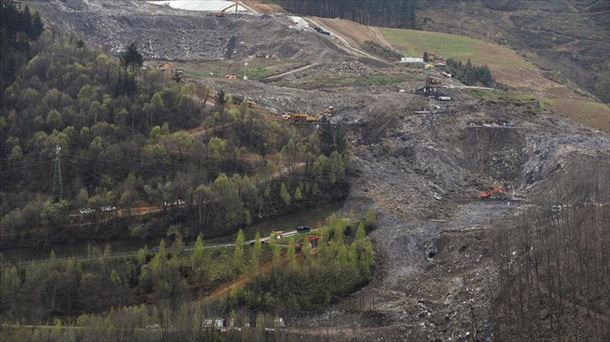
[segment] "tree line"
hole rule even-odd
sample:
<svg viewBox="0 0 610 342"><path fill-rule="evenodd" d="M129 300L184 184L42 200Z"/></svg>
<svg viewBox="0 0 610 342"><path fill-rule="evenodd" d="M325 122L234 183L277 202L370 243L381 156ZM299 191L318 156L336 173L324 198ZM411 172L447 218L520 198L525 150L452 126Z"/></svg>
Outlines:
<svg viewBox="0 0 610 342"><path fill-rule="evenodd" d="M140 334L153 324L184 337L206 333L203 318L231 317L239 327L247 322L253 327L272 327L278 323L273 320L274 312L289 309L320 309L350 293L370 280L374 264L374 250L366 235L377 224L374 211L369 211L360 219L331 217L326 226L313 233L302 235L302 244L291 238L286 243L272 239L264 245L258 232L252 245L246 243L244 234L240 231L236 236L234 246L213 249L206 247L202 236L198 237L191 252L185 252L180 240L167 247L163 240L154 253L143 247L134 258L116 260L108 246L103 251L95 250L89 261L58 261L52 253L47 262L41 264L8 266L1 269L0 315L5 323L20 321L30 324L64 324L81 327L80 333L90 334L94 340L103 339L106 334ZM205 298L206 294L231 280L244 275L248 276L250 285L227 299L220 298L217 304L205 305L193 305L190 301L197 297ZM308 236L319 236L319 242L313 246L309 244ZM187 316L196 321L197 325L179 323ZM273 270L269 273L263 268L270 262ZM2 336L20 332L3 330ZM247 333L260 333L253 330Z"/></svg>
<svg viewBox="0 0 610 342"><path fill-rule="evenodd" d="M267 274L260 273L254 280L228 300L226 308L244 307L252 311L278 312L283 313L306 311L318 311L346 296L365 284L372 278L374 261L374 251L371 241L366 239L367 229L371 230L375 223L374 213L369 212L366 220L350 226L345 219L332 217L325 228L319 234L319 240L312 244L306 235L301 242L290 237L284 258L282 258L279 246L272 244L272 271ZM300 255L295 252L298 248Z"/></svg>
<svg viewBox="0 0 610 342"><path fill-rule="evenodd" d="M474 86L479 86L494 87L495 81L490 70L487 65L479 66L473 65L470 59L465 63L451 59L447 59L447 69L452 76L467 85Z"/></svg>
<svg viewBox="0 0 610 342"><path fill-rule="evenodd" d="M531 209L520 218L511 229L499 231L496 237L494 252L498 268L499 286L496 298L491 305L495 326L495 336L502 340L600 341L607 339L610 334L608 319L610 300L608 292L610 285L610 233L606 224L610 220L607 202L607 180L606 185L601 187L579 182L579 186L556 186L557 189L574 189L560 196L554 190L545 195L549 196L542 206Z"/></svg>
<svg viewBox="0 0 610 342"><path fill-rule="evenodd" d="M349 19L365 25L372 25L405 28L416 28L416 2L413 0L386 0L382 1L374 0L278 0L277 2L287 10L298 14L324 17Z"/></svg>
<svg viewBox="0 0 610 342"><path fill-rule="evenodd" d="M0 46L2 46L2 58L0 58L0 90L4 91L5 87L13 81L20 66L26 63L31 57L30 42L37 40L44 30L44 25L38 12L32 14L28 6L23 7L11 0L0 0Z"/></svg>

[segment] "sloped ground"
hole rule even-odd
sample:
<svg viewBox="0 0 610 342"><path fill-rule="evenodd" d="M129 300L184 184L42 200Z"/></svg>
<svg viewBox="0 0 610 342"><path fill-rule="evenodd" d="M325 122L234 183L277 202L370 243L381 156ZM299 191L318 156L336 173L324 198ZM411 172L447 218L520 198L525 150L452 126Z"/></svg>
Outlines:
<svg viewBox="0 0 610 342"><path fill-rule="evenodd" d="M146 59L203 60L237 59L259 54L275 56L284 59L315 60L332 60L340 54L340 50L327 40L311 32L302 32L288 28L292 23L288 18L229 13L223 18L217 18L213 12L184 11L134 0L101 0L97 1L79 0L62 1L58 0L44 0L40 1L25 1L50 18L54 18L51 24L65 32L73 32L83 37L87 43L97 46L116 54L129 43L136 42Z"/></svg>
<svg viewBox="0 0 610 342"><path fill-rule="evenodd" d="M567 77L603 100L608 101L608 57L610 53L610 46L607 42L610 23L608 12L610 8L608 1L588 0L551 0L545 1L529 0L513 2L513 6L502 7L500 1L495 8L496 2L470 2L466 4L460 1L446 2L419 0L418 24L422 29L434 31L455 33L489 41L493 41L516 48L523 54L528 54L540 65L549 69L559 70Z"/></svg>
<svg viewBox="0 0 610 342"><path fill-rule="evenodd" d="M475 64L488 65L498 83L514 92L526 93L537 97L558 112L576 121L610 133L610 108L587 94L575 91L566 84L559 83L552 73L545 72L510 48L481 40L445 33L411 30L367 27L351 21L339 19L316 18L332 31L340 35L353 45L358 46L369 40L374 41L382 45L387 45L407 56L422 56L424 51L435 53L442 57L465 61L469 59ZM453 13L444 13L445 9L435 14L452 23L452 19L443 16L452 17ZM608 71L598 70L600 75L604 75ZM422 17L428 15L428 11L423 11ZM603 45L603 39L599 39L599 45ZM551 62L550 67L556 67Z"/></svg>
<svg viewBox="0 0 610 342"><path fill-rule="evenodd" d="M606 177L610 171L610 138L605 134L557 117L534 101L525 102L518 99L488 100L458 92L452 95L455 100L447 103L414 95L411 91L420 86L428 74L424 70L403 68L392 70L367 60L353 68L344 68L342 62L353 63L354 59L335 48L330 41L315 34L296 34L284 25L281 18L234 18L222 22L212 17L196 16L161 8L136 7L143 13L119 14L131 1L98 1L92 10L100 17L90 22L109 36L115 32L105 26L119 25L136 36L165 28L147 26L152 22L169 23L168 36L174 28L168 18L179 18L176 25L209 24L210 26L185 36L195 38L202 34L236 36L233 58L245 56L259 46L289 56L301 56L321 65L292 75L282 81L266 83L218 78L196 79L213 89L224 88L228 93L252 98L261 106L278 115L290 112L315 113L333 105L336 111L331 122L345 126L353 148L351 161L352 191L344 209L361 211L372 205L379 213L379 228L371 234L378 249L378 267L374 280L362 290L319 315L287 318L288 326L301 328L303 341L316 338L396 341L463 340L475 335L481 339L492 338L490 304L496 290L497 274L493 257L492 233L496 229L506 229L525 206L538 204L549 191L578 176L578 166L584 165L599 177ZM324 78L315 87L297 88L292 85L333 71L340 78L365 79L372 74L398 74L405 78L395 84L330 84ZM103 34L80 25L73 12L54 0L49 0L40 6L64 20L65 29L73 26L90 42L102 41ZM478 192L492 185L507 185L527 201L479 201ZM221 55L221 43L192 47L204 54ZM180 52L172 58L184 58L186 50L169 40L166 56L172 56L173 48ZM486 122L510 122L510 126L480 124ZM126 25L126 17L144 24ZM422 114L413 113L423 109L430 110ZM126 41L117 34L116 42ZM84 6L84 0L73 0Z"/></svg>
<svg viewBox="0 0 610 342"><path fill-rule="evenodd" d="M418 96L394 92L372 93L371 88L361 87L306 90L243 81L207 80L206 84L256 98L258 103L282 111L311 111L333 104L337 110L333 122L345 124L354 147L351 165L353 171L352 192L344 210L360 211L371 205L380 213L380 226L372 235L377 245L380 265L373 283L323 314L288 320L291 326L301 326L311 339L310 328L319 327L319 338L347 339L378 340L465 340L473 334L483 339L493 337L490 304L494 298L497 278L492 239L494 230L508 228L526 207L542 202L550 191L563 182L574 182L574 168L583 163L601 177L610 172L610 140L607 135L561 119L534 103L481 101L463 94L456 94L457 101L449 106L426 98L422 107L442 106L438 113L413 115L407 103L422 101ZM478 193L494 184L507 185L526 201L479 201ZM419 70L403 70L417 80ZM484 125L482 123L509 122L510 126Z"/></svg>

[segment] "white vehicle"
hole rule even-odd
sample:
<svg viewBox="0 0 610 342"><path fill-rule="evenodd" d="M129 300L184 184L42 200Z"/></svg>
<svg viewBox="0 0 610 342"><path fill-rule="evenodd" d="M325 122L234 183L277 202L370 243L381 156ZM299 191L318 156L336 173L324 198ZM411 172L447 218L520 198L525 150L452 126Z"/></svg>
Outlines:
<svg viewBox="0 0 610 342"><path fill-rule="evenodd" d="M81 208L79 211L80 215L84 216L85 215L90 215L95 213L96 211L95 209L87 208Z"/></svg>
<svg viewBox="0 0 610 342"><path fill-rule="evenodd" d="M165 201L164 204L164 206L168 207L169 206L176 206L180 207L186 205L186 203L185 201L181 199L178 199L172 202L169 202Z"/></svg>
<svg viewBox="0 0 610 342"><path fill-rule="evenodd" d="M118 209L114 206L103 206L102 208L101 206L101 211L104 212L112 212L117 210Z"/></svg>

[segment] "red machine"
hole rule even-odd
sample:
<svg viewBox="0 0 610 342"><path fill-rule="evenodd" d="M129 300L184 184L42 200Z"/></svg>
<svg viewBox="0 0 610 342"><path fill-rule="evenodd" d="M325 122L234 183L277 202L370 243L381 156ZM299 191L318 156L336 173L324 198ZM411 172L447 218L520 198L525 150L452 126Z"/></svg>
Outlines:
<svg viewBox="0 0 610 342"><path fill-rule="evenodd" d="M492 186L488 191L480 192L479 197L482 200L502 200L507 198L506 190L504 187Z"/></svg>

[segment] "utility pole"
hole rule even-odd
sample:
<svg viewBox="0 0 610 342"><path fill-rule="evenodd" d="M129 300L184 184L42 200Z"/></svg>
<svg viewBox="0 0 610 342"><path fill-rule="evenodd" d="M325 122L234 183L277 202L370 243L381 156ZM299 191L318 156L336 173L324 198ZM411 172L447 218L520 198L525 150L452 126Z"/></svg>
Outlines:
<svg viewBox="0 0 610 342"><path fill-rule="evenodd" d="M61 147L56 145L55 155L55 159L53 165L53 183L52 187L53 201L58 202L63 200L63 188L61 170L61 162L60 157Z"/></svg>

